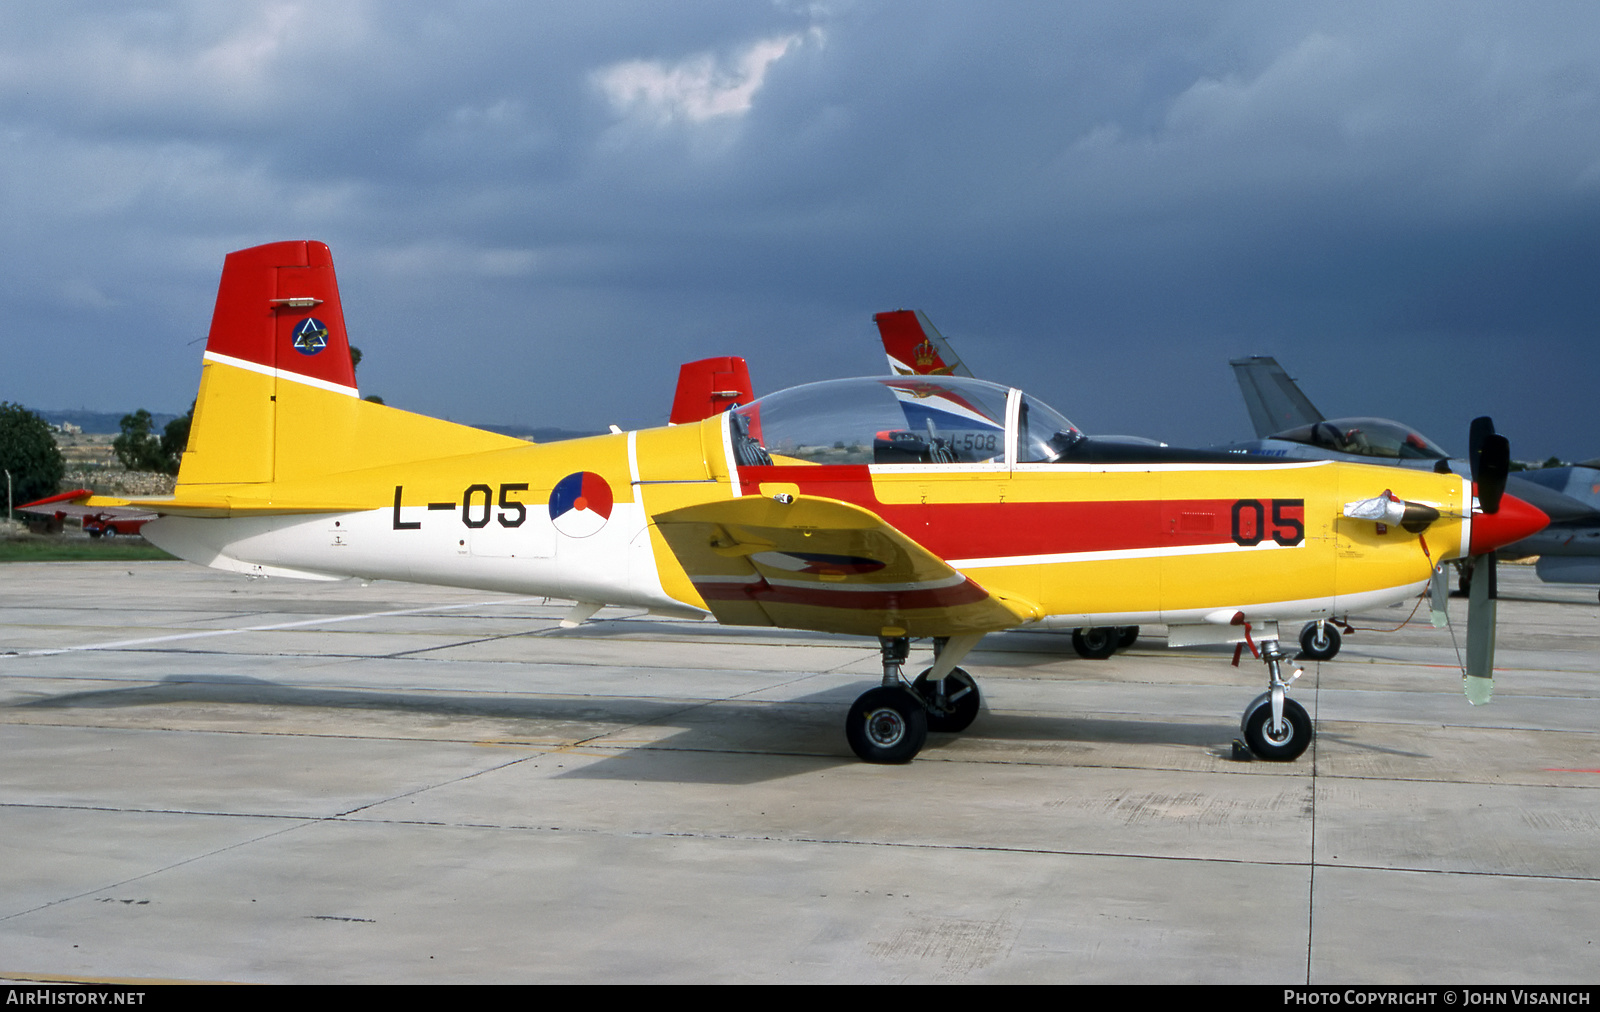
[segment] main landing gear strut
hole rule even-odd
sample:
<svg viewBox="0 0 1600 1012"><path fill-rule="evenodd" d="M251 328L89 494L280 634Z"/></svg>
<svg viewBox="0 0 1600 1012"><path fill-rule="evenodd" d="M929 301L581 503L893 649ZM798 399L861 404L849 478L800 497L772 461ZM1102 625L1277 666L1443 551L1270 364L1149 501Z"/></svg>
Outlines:
<svg viewBox="0 0 1600 1012"><path fill-rule="evenodd" d="M1296 667L1286 681L1282 676L1282 662L1290 658L1290 654L1281 649L1276 638L1265 640L1260 647L1260 658L1267 666L1269 677L1269 690L1255 698L1245 710L1241 723L1241 729L1250 752L1263 759L1278 761L1291 761L1299 757L1310 744L1313 736L1312 722L1302 705L1286 696L1290 685L1303 671Z"/></svg>
<svg viewBox="0 0 1600 1012"><path fill-rule="evenodd" d="M852 706L846 719L846 736L854 753L864 761L876 763L905 763L915 757L925 743L928 731L958 732L969 726L978 714L981 696L973 676L957 665L981 638L981 633L934 639L935 663L908 686L902 671L909 654L909 637L879 637L884 670L882 684L859 697Z"/></svg>

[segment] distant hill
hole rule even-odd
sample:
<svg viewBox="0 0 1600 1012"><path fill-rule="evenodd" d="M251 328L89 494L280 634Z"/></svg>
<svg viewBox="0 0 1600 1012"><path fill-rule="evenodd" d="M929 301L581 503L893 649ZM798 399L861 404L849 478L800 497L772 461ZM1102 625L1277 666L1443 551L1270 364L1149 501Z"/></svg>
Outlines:
<svg viewBox="0 0 1600 1012"><path fill-rule="evenodd" d="M35 409L37 414L48 423L56 425L70 423L77 426L86 434L119 434L121 418L134 412L101 412L84 409L62 410ZM153 431L159 434L167 423L180 416L169 413L152 413Z"/></svg>

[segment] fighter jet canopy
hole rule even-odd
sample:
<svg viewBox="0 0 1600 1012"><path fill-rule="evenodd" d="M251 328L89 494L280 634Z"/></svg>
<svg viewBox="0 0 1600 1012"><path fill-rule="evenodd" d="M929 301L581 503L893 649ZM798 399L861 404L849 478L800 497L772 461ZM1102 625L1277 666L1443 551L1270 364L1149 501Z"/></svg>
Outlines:
<svg viewBox="0 0 1600 1012"><path fill-rule="evenodd" d="M1409 460L1448 459L1449 453L1419 433L1393 420L1365 417L1354 417L1320 421L1280 432L1270 438L1312 446L1342 453L1375 458Z"/></svg>

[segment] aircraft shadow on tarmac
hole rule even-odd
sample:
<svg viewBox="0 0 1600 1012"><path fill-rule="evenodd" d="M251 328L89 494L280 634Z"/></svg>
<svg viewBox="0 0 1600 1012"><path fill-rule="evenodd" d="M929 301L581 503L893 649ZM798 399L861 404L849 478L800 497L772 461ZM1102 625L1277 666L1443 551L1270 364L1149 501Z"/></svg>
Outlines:
<svg viewBox="0 0 1600 1012"><path fill-rule="evenodd" d="M779 779L823 765L855 766L840 726L840 712L860 685L847 684L781 702L622 696L498 695L490 693L402 692L283 685L254 677L219 674L171 676L154 684L66 693L14 705L14 709L31 711L209 705L384 712L430 719L426 736L386 726L372 728L372 738L415 738L551 750L581 745L621 751L559 774L571 778L653 780L669 782L750 783ZM967 739L1012 751L1032 745L1057 761L1075 756L1073 746L1178 747L1225 755L1238 728L1235 722L1202 718L1185 721L1072 715L1052 716L989 712L987 707L964 735L930 734L926 758ZM438 728L439 718L464 721L459 736ZM746 761L751 757L812 760L801 770L791 761ZM469 726L476 722L503 722L497 727ZM707 761L679 761L690 753ZM517 728L523 720L540 726ZM325 733L301 728L292 733ZM263 718L263 732L273 733Z"/></svg>

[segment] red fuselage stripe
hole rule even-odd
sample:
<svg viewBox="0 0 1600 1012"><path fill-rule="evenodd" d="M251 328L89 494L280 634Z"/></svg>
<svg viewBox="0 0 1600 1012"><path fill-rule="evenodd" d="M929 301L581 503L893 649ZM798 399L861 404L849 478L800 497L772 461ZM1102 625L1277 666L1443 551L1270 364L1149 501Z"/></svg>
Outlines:
<svg viewBox="0 0 1600 1012"><path fill-rule="evenodd" d="M929 504L885 504L876 497L870 472L865 465L740 467L743 494L758 494L762 482L794 483L803 493L841 500L868 508L934 554L947 559L973 559L1234 544L1234 500L1159 500L1076 502L1005 502ZM1288 509L1285 514L1303 522L1303 507ZM1245 533L1252 536L1256 514L1248 510L1244 519L1253 528Z"/></svg>

